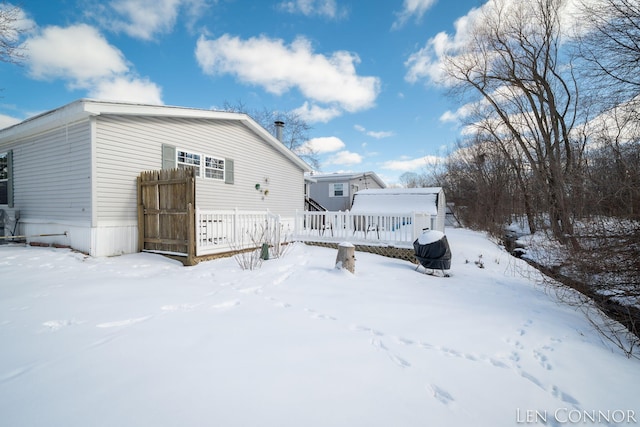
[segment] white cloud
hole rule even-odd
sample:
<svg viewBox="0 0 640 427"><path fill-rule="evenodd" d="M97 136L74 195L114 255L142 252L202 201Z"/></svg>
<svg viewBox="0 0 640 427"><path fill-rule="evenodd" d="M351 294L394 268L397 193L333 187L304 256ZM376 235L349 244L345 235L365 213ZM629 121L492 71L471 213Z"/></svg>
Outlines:
<svg viewBox="0 0 640 427"><path fill-rule="evenodd" d="M71 79L81 86L94 79L101 78L128 71L128 66L122 52L108 43L104 37L93 27L83 24L63 28L56 26L46 27L41 33L30 38L27 42L29 53L28 64L30 77L45 80L60 78Z"/></svg>
<svg viewBox="0 0 640 427"><path fill-rule="evenodd" d="M180 0L116 0L109 3L110 7L122 18L112 21L111 27L117 31L122 31L132 37L148 40L153 38L154 33L165 33L170 32L175 24L180 4Z"/></svg>
<svg viewBox="0 0 640 427"><path fill-rule="evenodd" d="M208 0L112 0L106 4L96 3L94 7L96 11L92 15L102 27L118 33L122 32L132 37L144 40L152 40L159 34L166 34L171 32L175 26L181 11L187 16L190 25L200 18L208 5Z"/></svg>
<svg viewBox="0 0 640 427"><path fill-rule="evenodd" d="M483 98L482 100L465 104L460 107L455 111L448 110L441 115L439 119L440 121L445 123L450 122L458 122L463 121L474 114L480 108L488 104Z"/></svg>
<svg viewBox="0 0 640 427"><path fill-rule="evenodd" d="M336 165L349 165L358 164L362 162L362 156L356 153L345 150L346 151L341 151L334 155L329 158L329 164Z"/></svg>
<svg viewBox="0 0 640 427"><path fill-rule="evenodd" d="M355 126L354 124L354 129L360 132L372 137L376 139L381 139L389 137L394 135L394 132L390 131L367 131L365 127L356 124Z"/></svg>
<svg viewBox="0 0 640 427"><path fill-rule="evenodd" d="M440 81L443 74L442 64L439 62L441 58L436 57L433 51L432 45L433 38L427 42L426 46L415 52L409 56L404 65L408 69L404 79L410 83L415 83L424 78L434 83Z"/></svg>
<svg viewBox="0 0 640 427"><path fill-rule="evenodd" d="M422 48L410 55L405 64L408 69L405 80L411 83L415 83L420 80L424 80L428 83L447 85L447 77L444 71L443 58L447 55L455 55L468 46L473 35L474 28L484 17L485 8L495 7L495 0L489 0L484 5L479 8L473 8L465 15L457 19L454 23L455 31L453 35L443 32L437 34L428 40Z"/></svg>
<svg viewBox="0 0 640 427"><path fill-rule="evenodd" d="M402 27L408 20L414 17L419 21L427 10L438 0L404 0L403 7L402 11L396 13L397 17L396 21L392 24L392 29L398 29Z"/></svg>
<svg viewBox="0 0 640 427"><path fill-rule="evenodd" d="M428 82L439 84L446 84L446 78L442 61L445 55L452 54L467 45L471 36L471 28L480 17L481 13L480 9L473 9L466 15L456 20L454 26L457 32L452 36L444 32L440 32L426 42L425 46L416 52L410 55L405 64L408 69L405 80L411 83L415 83L420 80L424 79Z"/></svg>
<svg viewBox="0 0 640 427"><path fill-rule="evenodd" d="M389 131L369 131L368 130L367 135L372 137L376 139L381 139L393 136L395 132Z"/></svg>
<svg viewBox="0 0 640 427"><path fill-rule="evenodd" d="M22 121L23 120L13 117L2 114L0 114L0 130L18 123Z"/></svg>
<svg viewBox="0 0 640 427"><path fill-rule="evenodd" d="M197 41L196 58L204 73L211 75L222 74L231 74L245 84L256 85L273 94L280 95L295 88L304 96L315 103L326 104L330 107L355 112L370 108L374 105L380 90L380 81L378 77L360 76L356 73L355 65L361 61L357 55L344 51L333 52L330 56L314 53L311 43L303 37L296 38L290 45L286 45L282 39L273 39L263 36L250 38L245 40L229 35L224 35L216 39L208 40L203 36Z"/></svg>
<svg viewBox="0 0 640 427"><path fill-rule="evenodd" d="M308 16L318 15L333 19L345 17L347 13L346 9L338 7L336 0L292 0L290 1L284 1L279 4L279 7L283 10L289 13L299 13Z"/></svg>
<svg viewBox="0 0 640 427"><path fill-rule="evenodd" d="M44 80L60 79L66 81L69 89L86 89L92 98L161 104L161 89L147 78L138 78L131 70L128 62L120 50L111 45L94 27L83 24L66 27L50 26L38 31L27 40L29 55L26 61L30 76L35 79Z"/></svg>
<svg viewBox="0 0 640 427"><path fill-rule="evenodd" d="M309 123L317 123L319 122L326 123L342 114L342 110L336 106L324 108L314 104L310 106L308 102L304 102L302 106L292 111L302 119Z"/></svg>
<svg viewBox="0 0 640 427"><path fill-rule="evenodd" d="M149 104L162 104L161 92L161 88L154 83L147 79L141 79L124 76L120 76L113 79L99 81L96 86L91 89L90 94L91 97L103 100L110 100L130 102L137 102Z"/></svg>
<svg viewBox="0 0 640 427"><path fill-rule="evenodd" d="M453 112L449 110L447 110L440 116L439 120L442 122L456 122L460 116L456 113L458 112Z"/></svg>
<svg viewBox="0 0 640 427"><path fill-rule="evenodd" d="M312 152L320 154L338 151L339 150L345 147L345 145L343 141L336 137L319 137L317 138L313 138L303 144L301 148L301 152Z"/></svg>
<svg viewBox="0 0 640 427"><path fill-rule="evenodd" d="M443 59L446 55L456 56L468 46L473 35L474 28L483 21L486 10L493 8L507 10L511 7L521 7L524 2L509 0L487 0L481 7L472 9L465 15L457 19L454 24L455 30L453 34L441 32L428 40L422 48L411 54L405 63L407 70L404 79L412 84L423 80L427 83L445 85L450 84L444 72ZM563 35L568 35L572 31L579 33L584 30L585 22L581 21L577 12L580 2L590 3L598 0L569 0L562 3L559 10ZM415 0L410 3L421 3L421 0ZM405 10L406 4L410 0L405 0Z"/></svg>
<svg viewBox="0 0 640 427"><path fill-rule="evenodd" d="M412 159L408 159L388 161L384 163L381 167L383 169L401 171L413 171L418 170L427 166L436 164L442 161L442 159L438 157L434 156L425 156L420 158Z"/></svg>

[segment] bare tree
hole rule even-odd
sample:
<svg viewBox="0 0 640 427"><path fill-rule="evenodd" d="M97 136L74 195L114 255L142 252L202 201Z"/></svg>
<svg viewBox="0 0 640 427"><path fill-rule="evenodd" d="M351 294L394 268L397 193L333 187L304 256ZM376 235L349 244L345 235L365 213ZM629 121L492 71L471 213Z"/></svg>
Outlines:
<svg viewBox="0 0 640 427"><path fill-rule="evenodd" d="M637 67L640 62L640 3L636 0L599 0L597 1L582 1L581 27L578 48L582 58L586 60L587 66L584 75L588 80L589 86L607 95L593 98L603 105L605 109L609 109L623 102L631 102L635 104L634 112L638 115L638 109L640 89L640 74Z"/></svg>
<svg viewBox="0 0 640 427"><path fill-rule="evenodd" d="M639 82L637 67L640 57L633 49L640 46L637 15L618 15L622 9L636 11L640 8L637 0L599 0L611 9L591 9L594 30L582 38L582 54L591 62L573 62L561 39L559 11L563 0L495 0L482 9L482 19L475 23L470 43L446 58L447 71L456 81L455 87L462 94L475 94L475 114L472 118L476 131L464 156L451 164L448 177L457 190L447 193L467 202L468 217L484 230L492 231L490 221L504 221L501 208L482 205L485 199L504 206L507 197L512 201L511 212L517 212L517 189L491 193L485 187L512 179L516 181L528 216L536 216L535 206L546 210L554 236L561 242L571 244L556 248L552 241L542 252L550 255L548 259L540 258L539 266L546 274L579 291L585 297L576 299L568 294L559 296L563 302L580 306L603 334L630 355L637 353L640 342L639 231L640 177L637 166L640 161ZM606 42L617 44L628 54L599 53L597 48L606 49ZM574 74L574 66L589 64L589 73ZM579 85L596 89L585 98ZM553 281L551 286L562 294L565 288ZM574 234L573 221L578 218L582 219ZM611 317L602 319L594 314L601 312ZM502 180L501 169L511 171ZM628 27L621 33L617 32L624 23Z"/></svg>
<svg viewBox="0 0 640 427"><path fill-rule="evenodd" d="M292 111L277 111L264 108L262 110L249 108L241 101L237 101L234 105L225 100L223 106L224 110L228 111L245 113L249 115L274 136L277 135L276 122L281 122L285 124L282 130L282 143L304 160L315 169L319 169L319 163L318 154L304 145L309 140L309 131L313 128L299 115Z"/></svg>
<svg viewBox="0 0 640 427"><path fill-rule="evenodd" d="M561 62L559 8L562 0L521 0L513 1L497 0L482 9L482 19L477 21L472 31L472 38L465 46L445 58L446 71L456 82L456 88L465 93L478 95L491 113L490 118L495 124L496 136L500 139L506 138L518 146L546 199L546 208L554 237L564 243L578 244L572 239L573 233L569 182L583 148L571 138L571 131L576 119L578 88L569 64Z"/></svg>
<svg viewBox="0 0 640 427"><path fill-rule="evenodd" d="M5 2L0 2L0 61L10 63L20 63L24 58L24 48L21 43L21 36L26 29L20 24L23 19L23 13L21 9L15 6L10 5Z"/></svg>
<svg viewBox="0 0 640 427"><path fill-rule="evenodd" d="M504 234L504 224L510 222L518 213L523 216L521 207L522 191L518 188L516 174L512 164L512 159L490 140L482 140L482 136L477 134L465 142L460 142L457 150L449 156L445 174L442 178L447 196L447 200L455 203L457 214L465 226L486 230L497 238L502 238Z"/></svg>
<svg viewBox="0 0 640 427"><path fill-rule="evenodd" d="M412 172L406 172L399 176L399 181L401 185L405 188L417 188L422 187L421 177L418 173Z"/></svg>
<svg viewBox="0 0 640 427"><path fill-rule="evenodd" d="M528 162L528 156L524 155L521 147L509 132L502 132L503 124L493 119L492 109L481 103L476 105L475 111L470 117L469 127L476 130L471 140L483 145L483 155L490 157L490 161L501 164L510 171L510 184L515 188L507 194L510 199L512 219L526 219L530 232L534 234L537 230L539 214L535 207L539 204L535 194L538 190L537 182L531 173L532 169Z"/></svg>

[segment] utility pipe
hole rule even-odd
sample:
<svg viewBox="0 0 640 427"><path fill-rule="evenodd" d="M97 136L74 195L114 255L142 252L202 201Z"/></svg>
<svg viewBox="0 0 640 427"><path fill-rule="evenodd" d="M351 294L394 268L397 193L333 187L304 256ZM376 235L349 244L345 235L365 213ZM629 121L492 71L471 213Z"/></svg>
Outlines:
<svg viewBox="0 0 640 427"><path fill-rule="evenodd" d="M65 232L61 234L46 234L28 235L8 236L0 236L0 239L14 239L23 238L44 237L64 236L68 236L68 232Z"/></svg>

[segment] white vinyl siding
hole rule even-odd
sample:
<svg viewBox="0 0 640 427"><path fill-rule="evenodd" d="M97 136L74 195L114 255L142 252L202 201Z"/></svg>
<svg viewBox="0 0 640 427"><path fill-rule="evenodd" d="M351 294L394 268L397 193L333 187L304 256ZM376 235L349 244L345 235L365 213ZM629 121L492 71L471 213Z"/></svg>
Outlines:
<svg viewBox="0 0 640 427"><path fill-rule="evenodd" d="M224 180L198 178L196 200L197 207L205 209L228 209L269 210L277 214L293 216L296 210L304 209L303 180L303 171L240 122L232 121L180 118L124 116L111 116L103 115L96 118L96 153L98 221L102 223L122 222L136 224L137 220L136 178L141 171L162 169L163 165L163 152L168 152L167 146L177 147L176 151L182 151L225 159L226 166L232 166ZM267 178L269 195L264 197L255 188L255 183L264 183Z"/></svg>
<svg viewBox="0 0 640 427"><path fill-rule="evenodd" d="M98 225L137 225L137 178L142 171L157 170L162 168L162 142L154 140L153 133L153 124L146 126L138 124L138 118L126 117L98 116L95 120L96 129L95 133L96 191L97 219Z"/></svg>
<svg viewBox="0 0 640 427"><path fill-rule="evenodd" d="M40 134L12 142L13 150L13 199L15 208L20 210L22 219L57 220L75 224L89 225L91 220L91 149L89 120L67 125Z"/></svg>
<svg viewBox="0 0 640 427"><path fill-rule="evenodd" d="M303 191L304 173L280 153L239 123L228 123L221 129L218 137L222 146L214 152L227 160L227 165L230 165L228 158L233 159L233 185L225 185L221 182L213 180L198 180L196 198L198 207L205 209L230 209L263 210L268 209L273 213L285 216L293 216L296 210L304 210L304 195ZM255 190L258 183L263 192ZM268 195L264 196L264 190L268 190Z"/></svg>

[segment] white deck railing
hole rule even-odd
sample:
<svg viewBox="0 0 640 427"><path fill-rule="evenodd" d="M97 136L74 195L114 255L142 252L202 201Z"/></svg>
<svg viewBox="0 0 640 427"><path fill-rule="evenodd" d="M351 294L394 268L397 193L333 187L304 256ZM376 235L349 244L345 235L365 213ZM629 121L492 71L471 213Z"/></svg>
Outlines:
<svg viewBox="0 0 640 427"><path fill-rule="evenodd" d="M354 213L348 211L328 212L297 211L294 218L284 219L267 211L251 211L233 210L219 211L196 209L196 255L201 256L227 252L259 246L264 243L275 245L288 241L328 242L337 243L347 241L357 244L413 248L413 243L425 229L434 229L436 216L413 212L404 214Z"/></svg>
<svg viewBox="0 0 640 427"><path fill-rule="evenodd" d="M348 241L354 243L412 248L414 240L426 229L433 229L435 225L435 216L427 214L413 212L404 214L392 214L359 212L355 213L347 211L343 212L318 212L305 211L296 213L293 237L296 240L322 242L337 242Z"/></svg>
<svg viewBox="0 0 640 427"><path fill-rule="evenodd" d="M280 234L281 228L280 217L267 211L247 211L235 210L219 211L196 209L196 255L200 256L227 252L255 247L263 243L279 244L281 240Z"/></svg>

